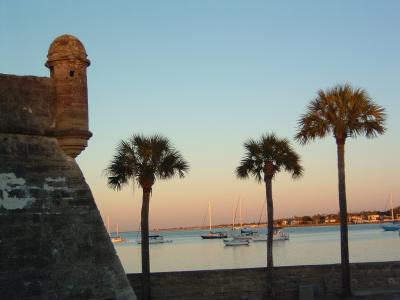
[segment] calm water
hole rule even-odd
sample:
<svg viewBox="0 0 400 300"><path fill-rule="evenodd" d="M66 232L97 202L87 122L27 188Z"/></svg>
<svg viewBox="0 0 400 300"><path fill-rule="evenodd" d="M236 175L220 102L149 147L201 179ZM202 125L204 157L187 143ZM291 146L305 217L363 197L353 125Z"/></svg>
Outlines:
<svg viewBox="0 0 400 300"><path fill-rule="evenodd" d="M190 231L163 231L159 233L168 239L173 239L172 243L150 245L151 272L216 269L223 269L257 267L266 266L266 242L253 242L248 246L225 247L222 240L202 240L199 235L208 231L192 230ZM340 239L339 226L328 226L324 227L309 227L287 228L291 240L274 242L274 265L279 266L315 264L328 264L340 262ZM399 232L384 232L378 224L364 224L362 225L349 225L350 262L385 261L400 260L400 239ZM130 232L120 234L129 240L128 242L114 245L126 272L131 273L141 272L140 246L136 242L137 232ZM265 228L260 231L265 233Z"/></svg>

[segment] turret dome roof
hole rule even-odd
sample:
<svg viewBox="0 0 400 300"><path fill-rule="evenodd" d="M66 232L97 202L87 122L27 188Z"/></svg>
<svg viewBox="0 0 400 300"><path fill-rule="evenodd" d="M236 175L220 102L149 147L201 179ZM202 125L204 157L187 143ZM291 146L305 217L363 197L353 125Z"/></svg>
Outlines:
<svg viewBox="0 0 400 300"><path fill-rule="evenodd" d="M78 60L86 62L89 66L90 62L87 58L86 50L80 40L74 36L68 34L64 34L56 38L51 44L48 51L48 56L47 54L48 60L45 66L49 66L49 63L53 61L64 60Z"/></svg>

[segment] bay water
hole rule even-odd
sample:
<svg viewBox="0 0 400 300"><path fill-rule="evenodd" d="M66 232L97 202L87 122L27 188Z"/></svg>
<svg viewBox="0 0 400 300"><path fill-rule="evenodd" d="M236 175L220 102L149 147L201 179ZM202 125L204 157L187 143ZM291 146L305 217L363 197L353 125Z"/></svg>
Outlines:
<svg viewBox="0 0 400 300"><path fill-rule="evenodd" d="M202 270L243 268L262 267L266 266L266 242L252 242L247 246L225 246L221 239L211 240L204 240L199 236L208 232L207 230L176 230L172 231L161 231L157 233L172 241L171 243L157 244L150 245L151 272ZM327 264L340 263L340 227L336 226L317 226L284 228L289 233L290 239L286 241L273 241L274 266ZM400 240L399 231L387 232L383 231L380 224L358 224L349 226L349 240L350 262L363 262L396 261L400 260ZM125 232L120 235L128 240L123 243L113 244L121 261L126 273L141 273L141 246L135 240L141 235L136 232ZM266 228L260 228L259 232L265 234Z"/></svg>

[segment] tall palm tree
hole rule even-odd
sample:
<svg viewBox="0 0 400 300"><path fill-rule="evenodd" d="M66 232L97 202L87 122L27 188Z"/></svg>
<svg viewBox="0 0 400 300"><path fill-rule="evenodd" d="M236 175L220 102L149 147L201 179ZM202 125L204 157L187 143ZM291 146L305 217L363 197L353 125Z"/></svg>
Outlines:
<svg viewBox="0 0 400 300"><path fill-rule="evenodd" d="M178 151L174 149L167 138L159 135L155 135L148 137L140 135L134 135L126 141L122 140L116 150L116 153L105 171L108 177L108 185L113 189L119 190L131 180L139 185L143 191L141 215L141 251L142 257L143 299L151 299L150 280L149 234L149 223L148 219L149 213L149 204L153 185L157 179L168 179L177 175L182 178L189 171L189 166Z"/></svg>
<svg viewBox="0 0 400 300"><path fill-rule="evenodd" d="M250 139L244 143L245 154L236 170L237 177L241 179L246 179L252 176L256 181L260 183L264 181L266 189L266 195L268 222L267 245L267 263L268 279L269 293L271 293L271 287L273 263L273 213L272 180L275 174L283 170L290 172L293 178L297 178L301 176L303 172L303 168L300 164L300 157L294 150L287 139L280 139L274 134L265 134L258 140Z"/></svg>
<svg viewBox="0 0 400 300"><path fill-rule="evenodd" d="M302 144L305 144L317 138L322 138L328 135L333 135L336 141L337 149L338 181L341 233L341 261L343 294L347 296L351 295L350 272L348 242L347 213L345 177L345 143L347 138L364 135L368 138L372 138L384 133L385 129L384 125L386 117L384 109L373 102L368 94L364 89L354 88L348 84L343 85L338 85L325 91L319 90L317 96L309 105L306 113L302 115L298 123L298 132L294 138Z"/></svg>

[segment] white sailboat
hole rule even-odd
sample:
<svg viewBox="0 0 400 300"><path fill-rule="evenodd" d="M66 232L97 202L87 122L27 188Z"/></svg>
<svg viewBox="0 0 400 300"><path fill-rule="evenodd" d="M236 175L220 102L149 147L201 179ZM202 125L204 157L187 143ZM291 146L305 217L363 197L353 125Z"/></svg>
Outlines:
<svg viewBox="0 0 400 300"><path fill-rule="evenodd" d="M209 224L209 232L206 234L202 234L201 237L203 239L218 239L227 238L227 233L223 232L216 232L212 231L212 225L211 208L211 204L209 200L208 204L208 208Z"/></svg>
<svg viewBox="0 0 400 300"><path fill-rule="evenodd" d="M392 222L391 224L383 225L382 224L382 229L385 231L396 231L400 230L400 223L396 223L394 217L393 203L392 199L392 195L390 192L389 197L391 209L391 216Z"/></svg>
<svg viewBox="0 0 400 300"><path fill-rule="evenodd" d="M238 239L250 240L253 236L259 235L258 230L257 230L250 228L244 228L243 226L242 213L242 199L240 196L236 207L237 208L233 210L232 223L232 228L231 237ZM238 209L239 207L239 228L235 227L236 213ZM236 230L240 229L240 231Z"/></svg>
<svg viewBox="0 0 400 300"><path fill-rule="evenodd" d="M284 241L289 240L289 233L288 233L281 227L274 227L273 230L273 241ZM254 237L253 236L253 240L254 242L267 241L268 239L268 235L266 234L261 234ZM263 206L261 210L262 212L265 206L265 202L263 202ZM261 221L261 217L262 215L260 213L259 224Z"/></svg>
<svg viewBox="0 0 400 300"><path fill-rule="evenodd" d="M241 231L240 229L241 236L249 237L250 239L254 237L259 235L259 231L258 230L253 228L249 228L243 227L242 216L242 202L240 197L240 225Z"/></svg>
<svg viewBox="0 0 400 300"><path fill-rule="evenodd" d="M107 231L111 240L112 243L117 243L126 242L127 240L119 235L119 226L120 225L116 224L116 233L115 235L111 234L110 229L110 220L108 215L107 220Z"/></svg>
<svg viewBox="0 0 400 300"><path fill-rule="evenodd" d="M273 241L282 241L289 240L289 234L280 227L277 227L273 229ZM252 238L254 242L263 241L267 241L267 234L263 234Z"/></svg>
<svg viewBox="0 0 400 300"><path fill-rule="evenodd" d="M155 244L170 243L174 241L170 239L165 239L164 236L163 236L159 234L150 234L150 232L148 236L149 240L149 245L151 244ZM137 231L137 235L136 240L137 244L142 244L142 241L140 233L141 233L141 228L139 225L139 230Z"/></svg>

